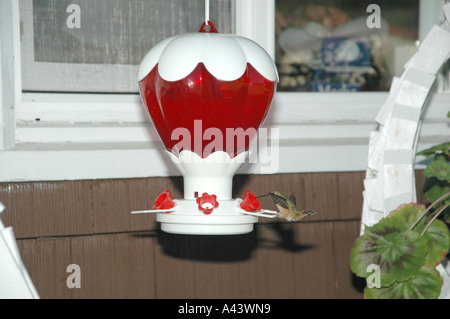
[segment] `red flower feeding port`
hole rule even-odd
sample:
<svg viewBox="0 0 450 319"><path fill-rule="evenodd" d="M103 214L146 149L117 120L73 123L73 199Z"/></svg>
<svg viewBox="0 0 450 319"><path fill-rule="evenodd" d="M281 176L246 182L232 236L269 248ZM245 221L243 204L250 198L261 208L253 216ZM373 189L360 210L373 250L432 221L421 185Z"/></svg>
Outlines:
<svg viewBox="0 0 450 319"><path fill-rule="evenodd" d="M169 190L166 190L157 197L154 204L153 209L161 209L159 210L165 209L169 209L174 207L175 205L175 203L171 194Z"/></svg>
<svg viewBox="0 0 450 319"><path fill-rule="evenodd" d="M157 213L157 221L161 223L161 230L172 233L195 234L240 234L252 231L257 218L232 199L232 178L248 156L250 143L255 136L268 111L274 96L278 79L277 69L272 59L263 48L250 39L231 34L219 34L211 21L205 21L198 32L177 35L164 40L152 48L143 59L138 69L138 80L141 98L147 112L165 147L166 152L183 176L184 186L184 199L174 200L176 205L169 215L167 210ZM244 208L260 211L255 195L245 194ZM146 212L158 212L157 208Z"/></svg>
<svg viewBox="0 0 450 319"><path fill-rule="evenodd" d="M219 204L217 201L217 196L213 194L214 195L210 195L207 193L203 193L202 196L197 198L196 201L198 205L199 210L203 211L204 214L208 214L212 213L213 209L217 207Z"/></svg>
<svg viewBox="0 0 450 319"><path fill-rule="evenodd" d="M248 212L257 211L261 211L261 205L259 201L255 195L248 190L244 193L244 196L240 205L241 208Z"/></svg>

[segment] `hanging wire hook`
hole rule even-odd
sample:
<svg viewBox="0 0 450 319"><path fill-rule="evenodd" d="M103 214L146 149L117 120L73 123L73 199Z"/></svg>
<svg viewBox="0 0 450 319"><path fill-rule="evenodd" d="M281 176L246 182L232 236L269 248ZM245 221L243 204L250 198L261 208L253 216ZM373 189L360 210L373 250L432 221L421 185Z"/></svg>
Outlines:
<svg viewBox="0 0 450 319"><path fill-rule="evenodd" d="M209 0L205 0L205 24L208 25L209 19L209 10L210 12L209 5Z"/></svg>

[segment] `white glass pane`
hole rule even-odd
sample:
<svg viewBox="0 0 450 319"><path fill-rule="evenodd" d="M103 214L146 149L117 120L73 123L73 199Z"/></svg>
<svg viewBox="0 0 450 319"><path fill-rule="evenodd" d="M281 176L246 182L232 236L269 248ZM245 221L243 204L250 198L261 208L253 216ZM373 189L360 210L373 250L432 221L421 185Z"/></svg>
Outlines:
<svg viewBox="0 0 450 319"><path fill-rule="evenodd" d="M22 81L24 91L110 92L116 93L127 92L137 92L136 74L138 65L147 51L158 42L172 35L189 32L197 32L204 20L205 0L30 0L20 0L20 9L23 35L21 39L22 59ZM220 33L234 33L233 0L217 0L210 3L210 18Z"/></svg>
<svg viewBox="0 0 450 319"><path fill-rule="evenodd" d="M404 65L416 51L419 26L419 0L384 0L380 1L342 0L325 1L315 0L276 0L276 60L280 75L279 91L311 91L321 92L326 91L388 91L393 77L401 75ZM369 5L378 5L370 8Z"/></svg>

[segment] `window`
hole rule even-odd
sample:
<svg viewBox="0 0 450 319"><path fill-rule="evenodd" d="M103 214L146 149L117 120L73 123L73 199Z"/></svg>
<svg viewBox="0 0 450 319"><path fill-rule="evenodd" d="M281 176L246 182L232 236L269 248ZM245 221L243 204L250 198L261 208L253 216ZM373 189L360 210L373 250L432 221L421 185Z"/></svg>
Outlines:
<svg viewBox="0 0 450 319"><path fill-rule="evenodd" d="M401 76L405 63L416 53L419 36L420 0L384 0L364 1L354 0L320 1L307 0L301 1L276 0L276 60L280 74L279 91L309 92L344 91L349 92L372 91L389 91L393 76Z"/></svg>
<svg viewBox="0 0 450 319"><path fill-rule="evenodd" d="M136 12L140 3L154 3L161 7L149 14L162 22L160 30L151 41L177 33L197 25L204 20L203 0L180 0L176 1L138 0L128 1L108 0L1 0L0 5L0 50L1 54L0 75L1 120L0 157L0 181L118 178L181 175L162 152L163 147L142 106L134 83L136 62L151 43L139 42L131 30L134 22L120 8L115 11L114 25L109 20L107 3L117 3L117 7ZM374 118L388 96L388 91L321 93L297 90L283 90L281 85L264 125L279 128L279 173L292 172L338 171L366 170L369 133L377 127ZM277 2L286 0L210 0L212 17L220 12L219 32L231 31L255 40L277 59L276 14ZM440 93L432 97L423 126L419 148L435 144L437 140L448 140L448 126L444 120L450 101L449 94ZM442 24L441 0L419 0L418 38L420 42L433 24ZM72 36L70 32L85 31L82 24L91 19L82 6L87 1L92 8L94 1L105 11L92 9L92 14L97 12L99 21L105 21L94 31L88 34L92 42ZM81 11L81 27L67 30L67 20L75 11L67 9L70 4L78 4ZM243 166L239 173L258 173L258 162ZM448 77L443 74L435 90L445 93ZM100 28L108 26L126 35L109 34L106 41L106 32ZM32 10L34 5L44 11L43 16ZM169 29L174 21L179 21L177 29ZM382 17L388 12L381 7ZM61 17L55 13L62 9ZM291 1L299 4L307 1Z"/></svg>
<svg viewBox="0 0 450 319"><path fill-rule="evenodd" d="M21 25L22 91L137 93L136 75L138 66L146 52L154 45L166 38L176 34L197 31L204 19L204 0L171 0L167 1L145 0L19 0ZM221 33L234 33L233 9L235 3L231 0L211 0L210 15Z"/></svg>

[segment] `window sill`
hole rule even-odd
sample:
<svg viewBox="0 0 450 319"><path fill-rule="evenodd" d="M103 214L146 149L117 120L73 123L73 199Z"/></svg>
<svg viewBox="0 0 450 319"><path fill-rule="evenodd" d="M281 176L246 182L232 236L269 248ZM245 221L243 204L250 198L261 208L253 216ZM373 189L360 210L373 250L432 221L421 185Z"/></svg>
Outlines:
<svg viewBox="0 0 450 319"><path fill-rule="evenodd" d="M163 152L164 148L153 127L148 120L137 96L131 95L112 102L89 95L83 95L80 100L72 101L61 107L61 102L52 102L44 95L25 96L17 106L16 142L14 147L0 152L0 182L19 181L94 179L125 178L137 178L161 176L176 176L180 174ZM366 167L370 132L378 129L374 119L388 95L384 93L345 94L310 93L300 94L278 93L263 126L269 132L277 130L279 135L276 169L269 173L292 173L364 171ZM450 98L449 94L437 94L432 97L423 117L418 150L448 140L449 128L446 117ZM244 163L237 174L263 174L267 172L264 163ZM89 123L84 117L83 108L90 108ZM424 167L423 158L417 158L417 168Z"/></svg>

